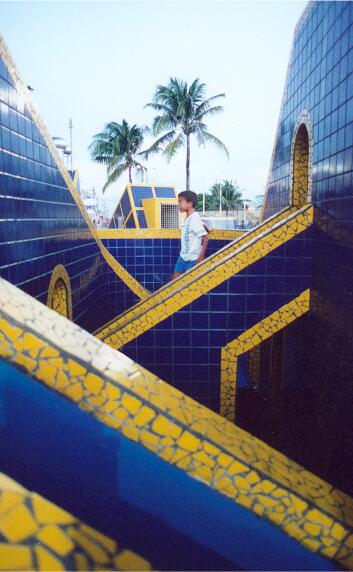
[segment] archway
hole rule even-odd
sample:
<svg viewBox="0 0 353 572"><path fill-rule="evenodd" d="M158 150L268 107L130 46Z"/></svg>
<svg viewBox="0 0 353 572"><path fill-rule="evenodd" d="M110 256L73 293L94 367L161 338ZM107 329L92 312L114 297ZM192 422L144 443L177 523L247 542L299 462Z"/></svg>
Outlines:
<svg viewBox="0 0 353 572"><path fill-rule="evenodd" d="M47 305L60 314L72 320L72 301L70 279L63 265L57 265L54 269L51 278L48 291L48 298Z"/></svg>
<svg viewBox="0 0 353 572"><path fill-rule="evenodd" d="M311 202L311 150L312 144L311 127L308 115L303 113L298 121L294 134L292 149L292 205L298 208L303 207L306 203Z"/></svg>

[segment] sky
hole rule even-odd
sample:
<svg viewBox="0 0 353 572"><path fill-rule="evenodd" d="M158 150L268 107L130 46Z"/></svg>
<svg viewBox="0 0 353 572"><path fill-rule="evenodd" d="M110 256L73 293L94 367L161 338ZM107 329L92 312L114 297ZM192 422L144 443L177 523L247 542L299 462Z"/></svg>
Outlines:
<svg viewBox="0 0 353 572"><path fill-rule="evenodd" d="M191 83L196 77L207 85L206 98L224 92L224 112L208 120L208 130L222 140L229 150L229 160L216 148L210 145L199 148L195 139L191 145L191 189L197 192L207 191L213 183L225 179L237 180L245 198L251 199L264 192L268 174L295 25L306 5L303 1L235 0L161 1L37 1L0 1L0 29L24 82L34 88L31 96L51 135L64 137L69 142L69 117L73 123L73 167L79 170L82 188L95 188L99 194L106 179L105 167L92 162L88 149L94 134L102 130L107 122L125 119L131 124L152 125L153 111L143 107L152 100L157 84L167 84L171 76ZM163 156L155 156L146 163L148 183L176 185L178 191L185 189L185 150L183 149L168 163ZM129 178L125 175L104 193L107 212L111 214Z"/></svg>

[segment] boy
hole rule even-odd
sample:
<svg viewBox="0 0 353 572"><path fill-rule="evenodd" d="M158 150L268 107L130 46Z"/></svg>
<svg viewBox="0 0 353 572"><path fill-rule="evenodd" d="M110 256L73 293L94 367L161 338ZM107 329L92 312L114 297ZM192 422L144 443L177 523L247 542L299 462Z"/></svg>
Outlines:
<svg viewBox="0 0 353 572"><path fill-rule="evenodd" d="M185 223L182 229L181 238L181 248L180 255L175 265L174 272L172 276L172 280L176 278L204 259L208 242L208 234L205 226L202 222L199 215L195 210L197 199L196 193L189 191L184 191L178 194L178 199L179 211L186 213Z"/></svg>

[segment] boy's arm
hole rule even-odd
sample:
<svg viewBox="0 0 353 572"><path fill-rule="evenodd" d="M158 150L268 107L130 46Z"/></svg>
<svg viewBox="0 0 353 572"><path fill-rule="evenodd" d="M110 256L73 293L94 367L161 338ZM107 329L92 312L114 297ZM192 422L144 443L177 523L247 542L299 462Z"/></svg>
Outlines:
<svg viewBox="0 0 353 572"><path fill-rule="evenodd" d="M209 238L207 234L202 237L202 244L201 242L202 247L201 252L197 260L196 259L196 263L198 263L204 260L208 243Z"/></svg>

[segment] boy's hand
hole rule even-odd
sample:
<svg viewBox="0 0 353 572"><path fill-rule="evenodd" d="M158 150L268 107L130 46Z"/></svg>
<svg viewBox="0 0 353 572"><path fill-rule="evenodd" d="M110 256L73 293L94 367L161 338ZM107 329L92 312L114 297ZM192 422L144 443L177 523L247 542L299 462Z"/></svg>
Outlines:
<svg viewBox="0 0 353 572"><path fill-rule="evenodd" d="M200 255L196 261L196 265L197 264L203 261L205 257L206 256L202 256Z"/></svg>

